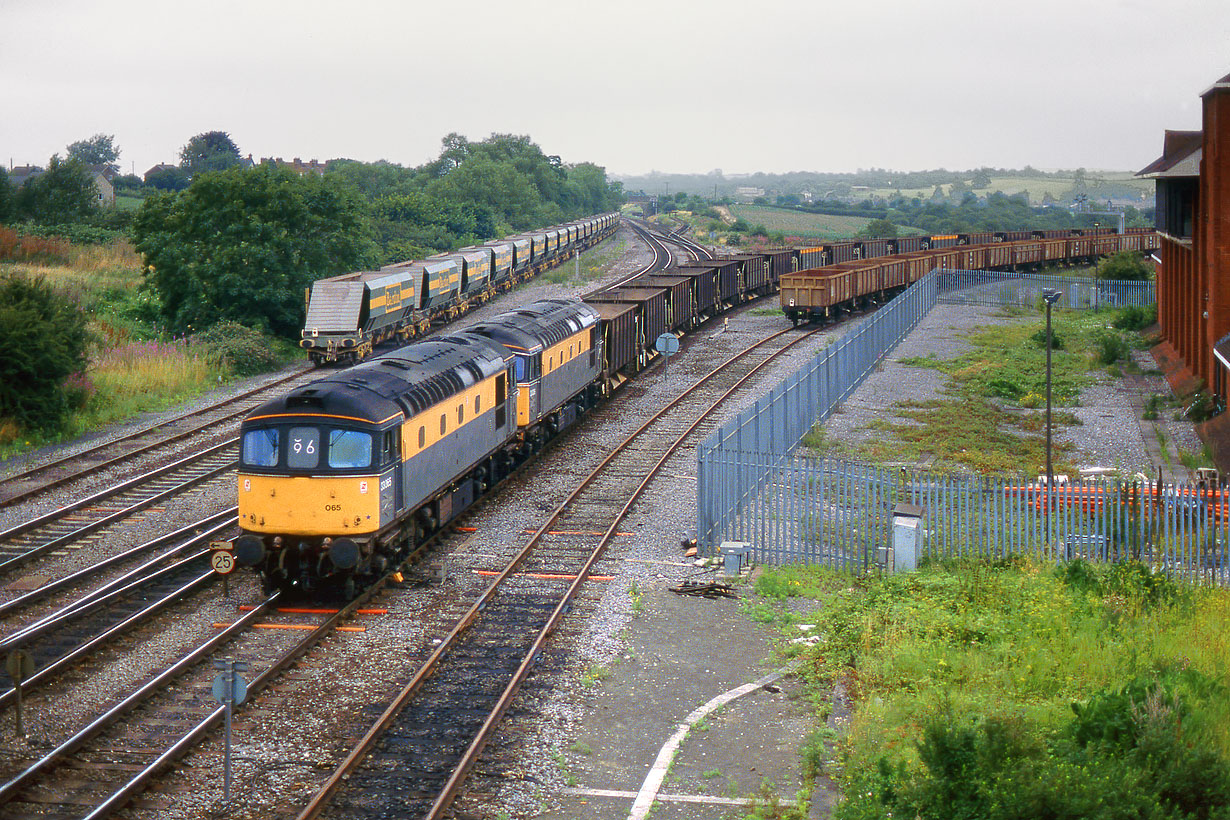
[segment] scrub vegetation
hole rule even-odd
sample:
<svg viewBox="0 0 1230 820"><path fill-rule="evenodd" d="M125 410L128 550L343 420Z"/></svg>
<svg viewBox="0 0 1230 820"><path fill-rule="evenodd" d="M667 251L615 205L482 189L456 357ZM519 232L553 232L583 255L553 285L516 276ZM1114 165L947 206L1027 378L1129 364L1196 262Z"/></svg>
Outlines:
<svg viewBox="0 0 1230 820"><path fill-rule="evenodd" d="M901 365L933 369L947 376L944 398L900 402L871 426L880 434L865 444L849 446L813 435L804 443L831 453L878 462L922 462L930 457L936 467L970 470L985 474L1011 475L1045 462L1046 342L1045 320L1036 312L1015 310L1022 320L1010 324L978 327L962 335L970 348L956 357L943 359L933 355L902 359ZM1120 327L1138 328L1145 317L1139 308L1098 311L1054 311L1052 319L1052 420L1055 431L1081 422L1068 408L1078 403L1081 390L1091 383L1098 371L1117 376L1133 367L1129 356L1133 346L1141 343L1139 336ZM1054 447L1057 471L1073 471L1071 444L1056 440Z"/></svg>
<svg viewBox="0 0 1230 820"><path fill-rule="evenodd" d="M855 578L820 568L790 567L765 571L755 585L759 595L773 602L792 597L814 598L814 612L805 605L778 606L785 654L798 657L821 723L828 713L830 692L840 683L855 701L854 716L831 764L812 749L804 763L826 765L845 793L833 817L843 820L878 818L1222 818L1230 815L1230 636L1223 627L1230 612L1230 591L1188 586L1134 562L1106 565L967 561L926 565L916 574ZM803 634L817 642L790 642Z"/></svg>
<svg viewBox="0 0 1230 820"><path fill-rule="evenodd" d="M225 323L193 336L169 335L158 322L158 310L142 286L140 259L127 242L77 245L66 240L36 240L0 227L0 241L51 248L34 261L0 262L0 343L6 351L0 389L0 457L7 457L42 445L68 439L141 413L166 409L197 396L227 380L273 369L297 355L296 348L242 326Z"/></svg>

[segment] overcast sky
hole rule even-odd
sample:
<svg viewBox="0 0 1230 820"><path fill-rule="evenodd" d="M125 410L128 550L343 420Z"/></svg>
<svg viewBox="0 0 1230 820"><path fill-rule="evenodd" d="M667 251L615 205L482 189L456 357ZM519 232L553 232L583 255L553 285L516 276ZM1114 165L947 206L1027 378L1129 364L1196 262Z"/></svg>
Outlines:
<svg viewBox="0 0 1230 820"><path fill-rule="evenodd" d="M194 133L226 130L245 155L326 159L339 157L417 165L438 156L441 137L453 130L477 141L493 132L523 134L566 162L593 161L612 173L758 171L1016 167L1140 169L1160 153L1164 128L1200 128L1199 94L1230 71L1230 2L1223 0L692 0L495 0L318 1L0 0L0 157L5 164L41 164L69 143L100 132L115 135L125 173L176 160L179 150Z"/></svg>

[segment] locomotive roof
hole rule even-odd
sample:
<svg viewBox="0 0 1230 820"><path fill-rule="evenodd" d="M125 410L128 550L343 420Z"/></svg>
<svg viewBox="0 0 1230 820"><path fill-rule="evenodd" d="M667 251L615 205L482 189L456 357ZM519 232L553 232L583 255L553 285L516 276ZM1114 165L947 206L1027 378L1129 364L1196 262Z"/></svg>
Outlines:
<svg viewBox="0 0 1230 820"><path fill-rule="evenodd" d="M538 301L519 309L499 315L490 321L468 328L466 332L489 338L509 347L527 352L534 352L561 341L597 323L599 315L592 307L578 300L551 299Z"/></svg>
<svg viewBox="0 0 1230 820"><path fill-rule="evenodd" d="M447 334L412 344L323 378L262 405L248 415L247 420L272 416L319 415L338 416L378 424L400 416L410 417L503 370L506 353L503 348L481 337Z"/></svg>

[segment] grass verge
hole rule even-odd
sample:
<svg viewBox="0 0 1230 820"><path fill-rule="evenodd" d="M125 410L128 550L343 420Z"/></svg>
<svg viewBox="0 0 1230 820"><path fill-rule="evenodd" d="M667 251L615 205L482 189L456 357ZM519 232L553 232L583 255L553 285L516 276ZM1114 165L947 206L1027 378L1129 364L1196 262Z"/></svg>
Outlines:
<svg viewBox="0 0 1230 820"><path fill-rule="evenodd" d="M969 562L927 566L919 573L854 579L819 568L792 567L764 572L756 591L777 598L800 595L816 598L816 612L787 619L785 638L799 636L799 617L814 625L815 644L785 643L789 654L800 656L810 692L822 712L827 710L827 693L840 680L857 702L836 775L846 798L833 815L840 820L899 817L933 818L1084 817L1230 817L1230 634L1223 628L1230 611L1230 591L1182 585L1135 563L1109 565Z"/></svg>

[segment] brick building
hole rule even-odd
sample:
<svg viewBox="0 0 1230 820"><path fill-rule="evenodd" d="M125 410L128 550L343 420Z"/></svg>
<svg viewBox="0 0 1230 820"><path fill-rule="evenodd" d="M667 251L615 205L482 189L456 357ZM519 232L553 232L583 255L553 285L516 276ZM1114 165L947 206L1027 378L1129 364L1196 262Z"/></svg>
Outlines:
<svg viewBox="0 0 1230 820"><path fill-rule="evenodd" d="M1225 76L1202 93L1202 129L1198 131L1165 131L1162 156L1137 174L1156 180L1156 226L1161 235L1157 280L1158 314L1163 343L1154 352L1177 392L1183 395L1203 386L1225 405L1230 385L1230 75ZM1203 427L1202 434L1213 448L1220 466L1230 466L1230 425L1228 412Z"/></svg>

